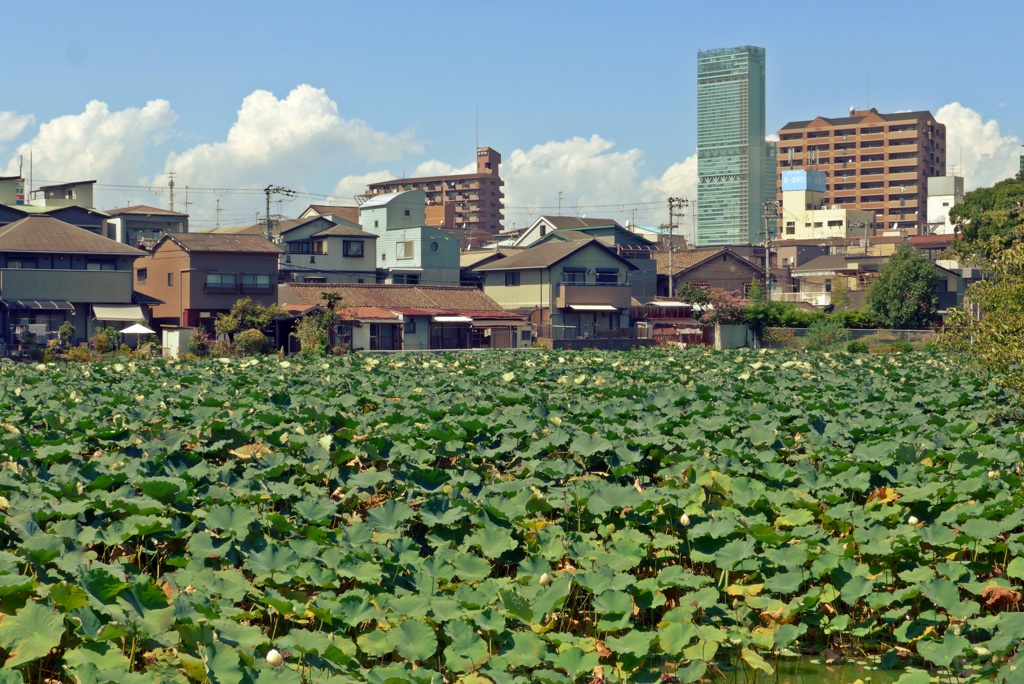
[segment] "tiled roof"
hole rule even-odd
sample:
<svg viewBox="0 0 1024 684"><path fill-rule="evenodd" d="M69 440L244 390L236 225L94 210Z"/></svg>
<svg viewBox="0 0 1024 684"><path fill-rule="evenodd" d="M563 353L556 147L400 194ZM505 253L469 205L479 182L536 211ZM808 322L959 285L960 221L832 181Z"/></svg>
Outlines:
<svg viewBox="0 0 1024 684"><path fill-rule="evenodd" d="M608 252L628 265L630 269L637 269L635 265L623 259L596 239L574 240L548 242L531 247L518 253L479 267L474 270L483 271L538 269L548 268L567 258L578 251L594 245Z"/></svg>
<svg viewBox="0 0 1024 684"><path fill-rule="evenodd" d="M375 238L379 237L378 235L359 229L361 228L342 225L334 225L324 230L320 231L315 234L316 237L329 236L348 236L368 238Z"/></svg>
<svg viewBox="0 0 1024 684"><path fill-rule="evenodd" d="M309 205L318 215L333 215L353 223L359 224L359 207L328 205Z"/></svg>
<svg viewBox="0 0 1024 684"><path fill-rule="evenodd" d="M618 222L613 219L597 218L589 218L569 216L541 216L542 219L557 230L587 228L610 226L619 226Z"/></svg>
<svg viewBox="0 0 1024 684"><path fill-rule="evenodd" d="M187 217L187 214L144 205L135 205L126 207L104 210L104 212L110 216L117 216L126 214L135 215L161 215L183 217Z"/></svg>
<svg viewBox="0 0 1024 684"><path fill-rule="evenodd" d="M117 255L128 256L144 256L145 252L98 235L50 216L29 216L0 227L0 252L20 252Z"/></svg>
<svg viewBox="0 0 1024 684"><path fill-rule="evenodd" d="M694 267L712 258L728 252L737 259L743 261L742 257L733 253L726 247L712 247L672 252L672 267L677 274ZM653 252L652 256L656 262L658 275L669 275L669 252Z"/></svg>
<svg viewBox="0 0 1024 684"><path fill-rule="evenodd" d="M492 299L476 288L435 286L304 283L279 286L279 303L283 306L303 304L310 305L323 305L322 292L338 293L341 297L340 307L375 307L389 310L404 309L419 309L436 312L447 312L505 314L504 310Z"/></svg>
<svg viewBox="0 0 1024 684"><path fill-rule="evenodd" d="M279 247L269 242L260 235L206 233L197 233L166 234L160 238L154 250L165 241L173 241L188 253L239 253L262 254L279 254L283 252Z"/></svg>

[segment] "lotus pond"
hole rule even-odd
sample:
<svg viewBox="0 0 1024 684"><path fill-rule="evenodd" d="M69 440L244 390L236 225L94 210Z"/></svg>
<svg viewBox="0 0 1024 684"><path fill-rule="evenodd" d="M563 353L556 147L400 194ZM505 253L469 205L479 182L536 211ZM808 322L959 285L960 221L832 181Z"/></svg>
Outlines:
<svg viewBox="0 0 1024 684"><path fill-rule="evenodd" d="M316 361L261 359L0 366L0 683L73 681L85 683L422 682L508 683L748 681L788 669L803 656L831 662L867 661L880 681L927 682L930 676L1016 681L1024 623L1020 602L1024 571L1024 502L1021 425L1006 417L1009 399L988 379L963 373L953 358L919 353L877 356L649 349L630 352L490 352L456 355L348 356Z"/></svg>

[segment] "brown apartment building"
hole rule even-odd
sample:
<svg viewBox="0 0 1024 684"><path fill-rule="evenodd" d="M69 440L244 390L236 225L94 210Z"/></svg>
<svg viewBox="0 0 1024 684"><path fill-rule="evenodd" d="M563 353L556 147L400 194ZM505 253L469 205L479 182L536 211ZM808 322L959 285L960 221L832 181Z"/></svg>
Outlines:
<svg viewBox="0 0 1024 684"><path fill-rule="evenodd" d="M946 175L946 129L927 111L882 114L873 109L851 110L849 116L840 118L818 117L814 120L791 122L778 131L778 173L795 169L812 169L825 172L828 178L823 206L874 211L876 228L884 230L902 229L911 234L918 234L927 222L927 178ZM782 200L781 182L778 189L778 200Z"/></svg>
<svg viewBox="0 0 1024 684"><path fill-rule="evenodd" d="M499 173L501 154L489 147L479 147L477 151L476 173L468 174L397 179L370 184L367 192L369 196L413 190L423 190L426 195L426 224L450 231L465 242L472 241L472 236L481 234L494 235L501 231L502 226L504 202L503 183Z"/></svg>

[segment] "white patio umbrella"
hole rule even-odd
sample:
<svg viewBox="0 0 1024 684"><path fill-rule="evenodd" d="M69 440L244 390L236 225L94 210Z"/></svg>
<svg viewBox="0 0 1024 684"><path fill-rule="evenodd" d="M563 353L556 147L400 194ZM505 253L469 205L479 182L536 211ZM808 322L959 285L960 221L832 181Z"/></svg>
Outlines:
<svg viewBox="0 0 1024 684"><path fill-rule="evenodd" d="M133 334L137 335L146 334L154 334L154 331L143 325L137 323L119 331L122 334ZM138 337L136 340L136 348L138 345Z"/></svg>

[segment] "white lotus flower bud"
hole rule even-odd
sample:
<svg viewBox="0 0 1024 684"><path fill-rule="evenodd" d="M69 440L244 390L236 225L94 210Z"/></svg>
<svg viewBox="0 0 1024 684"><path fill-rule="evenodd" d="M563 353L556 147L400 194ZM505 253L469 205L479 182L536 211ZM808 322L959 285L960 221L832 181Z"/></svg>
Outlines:
<svg viewBox="0 0 1024 684"><path fill-rule="evenodd" d="M989 470L991 471L988 471L987 475L989 479L997 479L999 475L998 471L994 470Z"/></svg>
<svg viewBox="0 0 1024 684"><path fill-rule="evenodd" d="M266 661L270 666L275 668L280 667L284 664L284 658L280 652L275 649L271 649L266 656Z"/></svg>
<svg viewBox="0 0 1024 684"><path fill-rule="evenodd" d="M540 578L539 582L541 586L546 586L550 585L551 581L551 576L547 573L543 573Z"/></svg>
<svg viewBox="0 0 1024 684"><path fill-rule="evenodd" d="M914 516L910 516L907 521L910 524L915 526L919 524L919 522L918 518Z"/></svg>
<svg viewBox="0 0 1024 684"><path fill-rule="evenodd" d="M680 517L679 522L684 527L688 527L690 524L690 519L687 514L683 513Z"/></svg>

